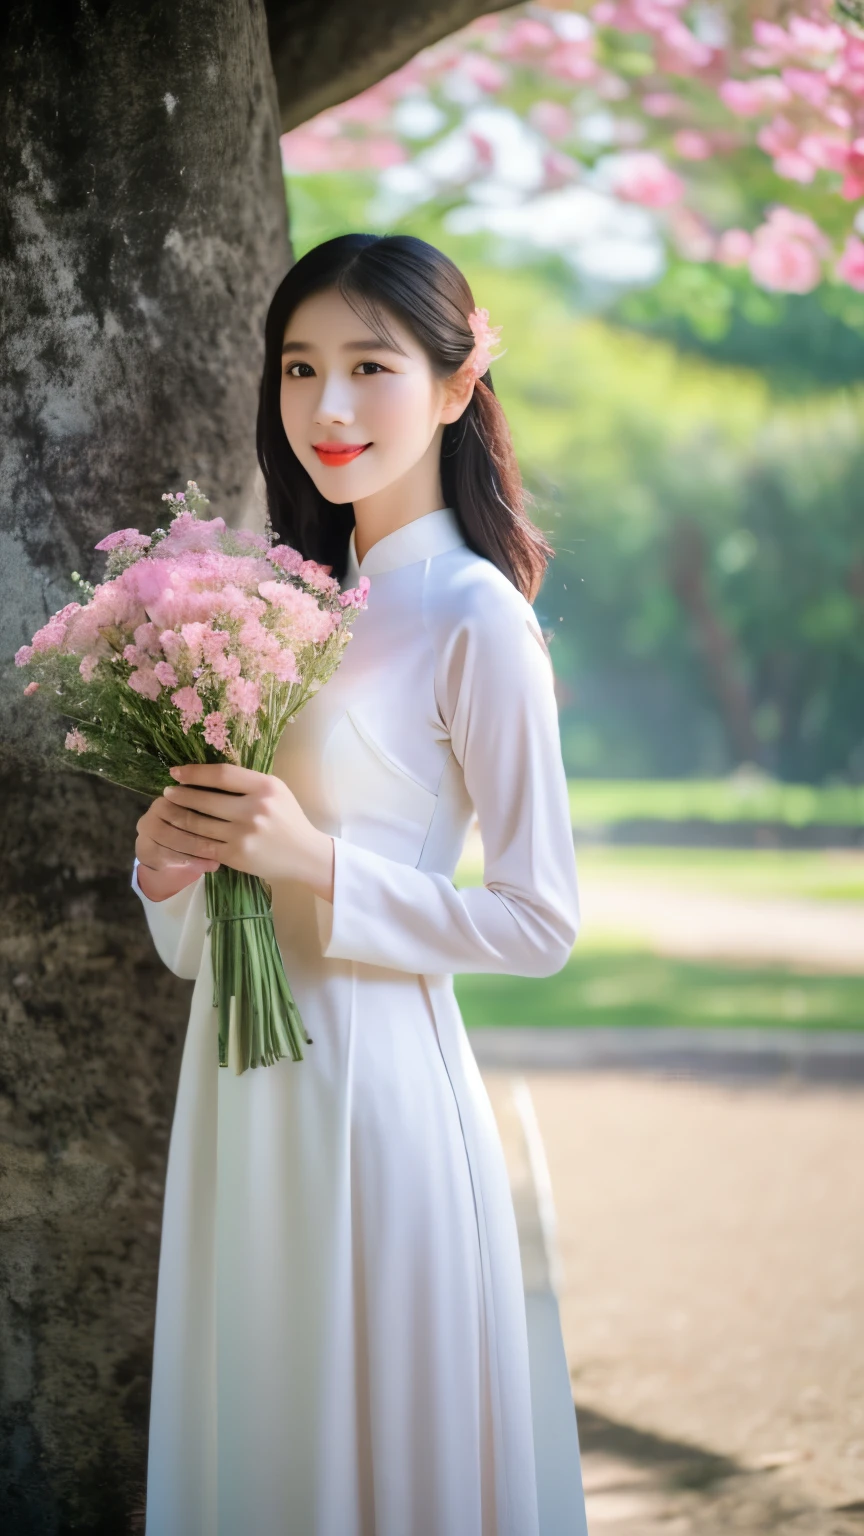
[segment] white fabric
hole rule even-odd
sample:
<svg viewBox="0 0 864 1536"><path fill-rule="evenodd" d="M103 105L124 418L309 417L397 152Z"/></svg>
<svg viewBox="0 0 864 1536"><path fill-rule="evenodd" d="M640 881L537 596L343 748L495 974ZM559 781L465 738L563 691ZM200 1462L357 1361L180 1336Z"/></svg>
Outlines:
<svg viewBox="0 0 864 1536"><path fill-rule="evenodd" d="M335 838L334 902L293 881L273 886L274 920L287 974L311 1040L303 1059L235 1074L219 1067L202 878L164 903L140 895L160 958L178 975L196 979L170 1143L156 1312L146 1536L539 1536L525 1301L515 1218L499 1131L453 992L454 971L549 976L565 965L579 928L577 879L551 665L532 607L492 564L468 549L454 512L446 507L404 526L374 544L358 569L352 533L346 585L368 574L372 586L339 669L283 734L274 766L315 825ZM485 886L456 890L452 881L474 805L485 849ZM578 1459L575 1417L562 1429Z"/></svg>

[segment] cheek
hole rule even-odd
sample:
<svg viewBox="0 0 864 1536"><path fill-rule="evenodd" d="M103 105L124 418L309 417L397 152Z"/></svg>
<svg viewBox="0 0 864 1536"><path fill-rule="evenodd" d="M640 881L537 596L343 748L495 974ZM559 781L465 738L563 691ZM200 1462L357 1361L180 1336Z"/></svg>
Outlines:
<svg viewBox="0 0 864 1536"><path fill-rule="evenodd" d="M302 397L304 392L300 390L292 390L283 383L280 398L280 408L283 425L288 437L299 436L299 429L303 422L305 417Z"/></svg>
<svg viewBox="0 0 864 1536"><path fill-rule="evenodd" d="M363 420L367 423L370 435L380 446L404 450L407 444L427 437L432 418L428 388L423 379L408 375L393 376L376 380L377 385L367 410L363 411Z"/></svg>

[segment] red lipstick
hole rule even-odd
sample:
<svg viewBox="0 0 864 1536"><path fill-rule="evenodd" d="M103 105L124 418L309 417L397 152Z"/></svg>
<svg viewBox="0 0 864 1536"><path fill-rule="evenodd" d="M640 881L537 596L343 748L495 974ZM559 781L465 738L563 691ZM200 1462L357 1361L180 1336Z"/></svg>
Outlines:
<svg viewBox="0 0 864 1536"><path fill-rule="evenodd" d="M355 445L336 442L322 442L312 445L321 462L331 467L340 467L348 464L358 457L371 443Z"/></svg>

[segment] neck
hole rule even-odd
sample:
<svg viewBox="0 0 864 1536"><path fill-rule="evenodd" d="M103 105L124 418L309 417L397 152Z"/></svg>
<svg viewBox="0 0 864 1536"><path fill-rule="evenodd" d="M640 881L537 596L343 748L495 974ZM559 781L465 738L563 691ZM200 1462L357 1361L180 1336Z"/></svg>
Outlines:
<svg viewBox="0 0 864 1536"><path fill-rule="evenodd" d="M354 503L355 527L355 552L358 563L362 562L369 549L380 540L397 529L445 506L440 473L440 456L443 427L435 434L425 454L413 467L397 480L373 495Z"/></svg>

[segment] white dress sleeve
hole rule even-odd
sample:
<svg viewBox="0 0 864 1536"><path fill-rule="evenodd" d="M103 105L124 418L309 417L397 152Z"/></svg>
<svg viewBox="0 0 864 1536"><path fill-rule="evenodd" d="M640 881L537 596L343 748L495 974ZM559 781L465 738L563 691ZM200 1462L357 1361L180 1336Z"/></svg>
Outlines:
<svg viewBox="0 0 864 1536"><path fill-rule="evenodd" d="M478 817L484 852L484 885L457 889L447 874L421 870L335 836L333 901L314 895L323 957L356 961L418 974L497 973L535 977L552 976L566 964L579 931L580 918L576 865L551 660L531 605L515 590L503 601L499 588L451 626L435 663L435 686L438 708Z"/></svg>
<svg viewBox="0 0 864 1536"><path fill-rule="evenodd" d="M207 919L203 874L176 894L161 901L155 901L147 897L141 888L138 879L139 860L135 858L131 881L132 887L142 902L153 941L163 963L175 974L184 979L193 980L197 978L203 953Z"/></svg>

